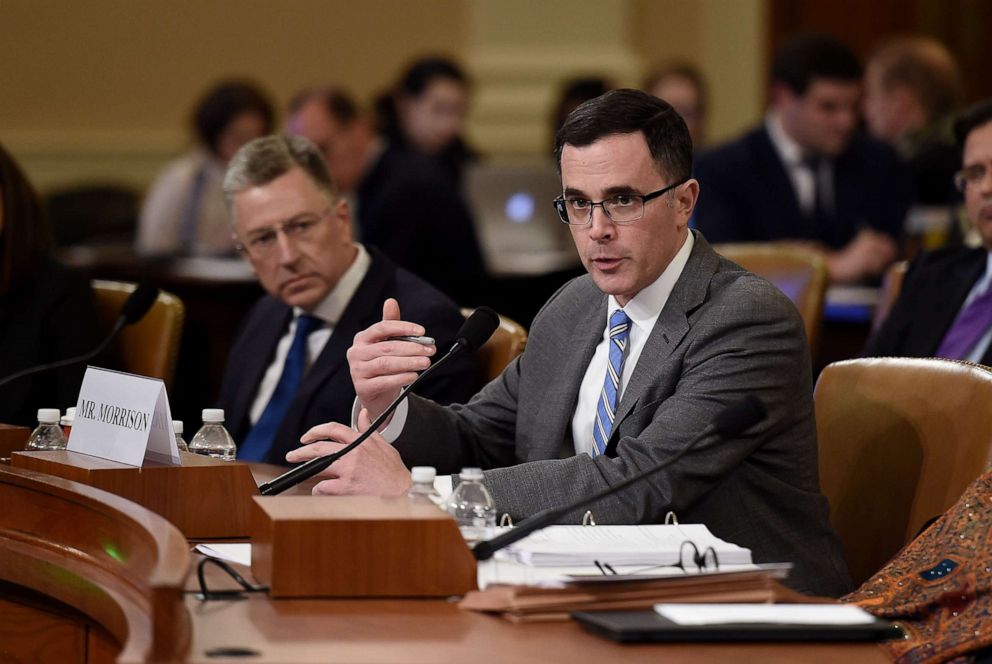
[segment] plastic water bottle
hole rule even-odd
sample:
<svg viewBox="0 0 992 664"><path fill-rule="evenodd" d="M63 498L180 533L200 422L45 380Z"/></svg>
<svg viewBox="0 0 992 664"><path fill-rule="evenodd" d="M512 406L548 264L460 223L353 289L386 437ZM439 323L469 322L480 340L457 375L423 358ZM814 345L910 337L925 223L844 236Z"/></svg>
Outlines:
<svg viewBox="0 0 992 664"><path fill-rule="evenodd" d="M71 430L74 422L74 418L76 410L76 407L68 407L65 414L61 419L60 423L66 442L70 438Z"/></svg>
<svg viewBox="0 0 992 664"><path fill-rule="evenodd" d="M60 409L39 409L37 415L39 423L36 429L31 433L26 446L26 450L66 450L66 441L60 423Z"/></svg>
<svg viewBox="0 0 992 664"><path fill-rule="evenodd" d="M440 505L442 502L441 496L434 487L434 480L436 475L436 471L434 467L424 466L416 466L411 469L411 474L412 484L407 494L408 498L412 501L418 503Z"/></svg>
<svg viewBox="0 0 992 664"><path fill-rule="evenodd" d="M496 510L491 496L483 483L483 474L480 468L463 468L459 476L460 482L453 492L447 504L448 511L457 522L465 540L471 542L488 538L495 527Z"/></svg>
<svg viewBox="0 0 992 664"><path fill-rule="evenodd" d="M193 437L188 446L190 452L233 462L236 456L236 446L231 436L224 426L224 409L203 409L202 413L203 425Z"/></svg>
<svg viewBox="0 0 992 664"><path fill-rule="evenodd" d="M184 425L182 421L178 420L173 420L172 422L178 450L181 452L189 452L189 449L182 435L184 431Z"/></svg>

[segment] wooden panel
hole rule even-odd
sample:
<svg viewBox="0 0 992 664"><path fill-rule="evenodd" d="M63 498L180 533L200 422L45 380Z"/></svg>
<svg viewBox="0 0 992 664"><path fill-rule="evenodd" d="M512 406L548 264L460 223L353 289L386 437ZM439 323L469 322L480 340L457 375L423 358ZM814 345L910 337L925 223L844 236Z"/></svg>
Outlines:
<svg viewBox="0 0 992 664"><path fill-rule="evenodd" d="M78 618L41 607L39 601L26 596L16 601L11 598L17 594L16 590L8 586L0 589L0 644L0 661L23 663L36 662L40 663L57 662L61 664L86 663L86 627L84 622Z"/></svg>
<svg viewBox="0 0 992 664"><path fill-rule="evenodd" d="M272 597L443 597L462 594L476 587L476 564L453 519L435 506L415 504L404 497L391 499L359 496L335 497L256 497L252 537L252 571L259 580L269 586Z"/></svg>
<svg viewBox="0 0 992 664"><path fill-rule="evenodd" d="M124 645L119 661L176 660L187 650L190 636L189 620L182 603L182 589L189 565L188 545L180 533L161 517L116 496L78 483L15 468L0 467L0 526L0 579L73 607L106 630L113 640Z"/></svg>
<svg viewBox="0 0 992 664"><path fill-rule="evenodd" d="M195 454L181 453L182 467L151 463L139 468L69 451L48 451L44 452L15 452L12 456L12 465L53 475L99 488L132 501L164 517L191 539L247 538L249 531L251 497L259 494L248 465L240 463L223 461Z"/></svg>
<svg viewBox="0 0 992 664"><path fill-rule="evenodd" d="M13 452L23 450L30 435L31 429L27 427L4 424L0 424L0 458L9 458Z"/></svg>

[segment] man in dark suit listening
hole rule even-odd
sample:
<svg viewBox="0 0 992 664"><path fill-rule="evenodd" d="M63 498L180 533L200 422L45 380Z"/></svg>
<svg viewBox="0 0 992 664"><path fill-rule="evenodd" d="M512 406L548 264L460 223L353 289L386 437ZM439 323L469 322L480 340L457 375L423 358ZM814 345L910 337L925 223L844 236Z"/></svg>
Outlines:
<svg viewBox="0 0 992 664"><path fill-rule="evenodd" d="M349 420L355 395L345 359L355 334L381 318L383 303L387 298L402 298L405 316L416 321L443 344L452 342L463 320L457 305L419 277L397 267L375 249L366 249L352 240L348 204L336 194L319 150L305 138L270 136L246 144L230 162L223 184L237 244L268 294L251 309L230 352L219 401L238 446L238 459L285 464L285 454L299 445L301 435L309 428L328 419ZM482 382L476 360L469 355L444 367L418 390L422 396L444 403L467 400Z"/></svg>
<svg viewBox="0 0 992 664"><path fill-rule="evenodd" d="M763 124L742 137L700 156L694 172L703 189L695 215L695 225L713 243L788 241L801 242L823 253L832 282L851 283L878 276L895 257L904 219L911 200L911 180L908 169L892 149L857 132L862 67L854 54L843 44L829 37L805 36L786 43L775 55L772 78L771 106Z"/></svg>
<svg viewBox="0 0 992 664"><path fill-rule="evenodd" d="M792 561L796 566L789 582L799 590L837 595L850 581L819 485L809 352L797 310L776 287L715 254L702 235L687 228L700 186L691 176L692 147L685 121L666 102L636 90L614 90L576 108L559 131L556 139L563 193L554 203L563 222L568 224L587 274L561 287L534 320L526 350L467 404L443 408L414 396L403 401L387 427L326 470L316 493L402 494L411 482L401 459L447 469L481 465L498 510L517 519L597 493L684 451L686 456L665 470L615 496L595 502L590 508L600 523L662 523L670 510L683 522L704 523L718 536L751 549L755 562ZM424 364L430 350L390 340L398 334L422 334L421 327L391 316L357 335L348 360L364 413L376 417ZM745 432L725 440L713 434L687 451L687 446L722 410L745 394L754 394L767 406L768 418ZM299 461L339 449L357 435L345 424L325 424L310 431L289 459ZM582 512L565 517L577 523Z"/></svg>
<svg viewBox="0 0 992 664"><path fill-rule="evenodd" d="M963 192L967 215L984 242L981 248L954 248L923 254L914 261L905 275L899 296L890 314L878 332L869 342L864 352L865 356L882 356L941 357L967 360L992 366L992 254L992 117L992 100L986 100L969 109L955 123L955 135L962 149L962 167L955 177L956 186Z"/></svg>

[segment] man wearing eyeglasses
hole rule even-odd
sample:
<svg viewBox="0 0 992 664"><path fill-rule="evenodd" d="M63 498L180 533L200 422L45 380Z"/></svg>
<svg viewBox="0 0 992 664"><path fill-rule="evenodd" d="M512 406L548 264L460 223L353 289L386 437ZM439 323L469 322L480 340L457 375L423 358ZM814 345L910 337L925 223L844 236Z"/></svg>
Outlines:
<svg viewBox="0 0 992 664"><path fill-rule="evenodd" d="M885 322L866 347L864 355L871 356L941 357L992 365L992 242L992 100L986 100L969 109L955 122L955 134L962 151L962 167L955 177L955 183L963 194L966 212L982 239L982 248L957 248L941 250L919 256L907 270L898 298Z"/></svg>
<svg viewBox="0 0 992 664"><path fill-rule="evenodd" d="M851 583L819 489L809 352L798 312L774 286L715 254L701 235L687 229L700 187L691 177L692 149L686 124L668 103L636 90L615 90L582 105L571 114L555 138L563 192L554 205L571 232L587 274L564 285L536 316L525 352L466 405L443 408L415 396L405 400L386 428L327 469L315 492L400 495L411 483L402 461L429 464L450 473L465 465L481 465L498 510L516 519L596 493L681 452L726 406L751 392L767 406L768 418L733 440L709 436L672 466L590 508L599 523L662 523L670 510L683 522L704 523L718 536L750 548L756 562L791 561L796 567L788 582L801 591L841 594ZM399 335L424 333L420 326L388 317L357 335L348 359L361 406L358 425L365 428L423 364L430 351L389 340ZM350 426L332 423L313 428L289 460L300 461L337 450L357 436ZM581 512L567 518L577 524Z"/></svg>
<svg viewBox="0 0 992 664"><path fill-rule="evenodd" d="M455 304L425 281L398 267L376 251L353 242L348 204L336 194L320 151L303 137L270 136L246 144L231 161L223 184L236 244L268 294L250 310L230 351L220 399L241 460L285 464L285 453L299 445L300 437L311 426L332 419L348 419L355 396L345 355L355 334L380 319L383 301L395 297L404 303L403 314L445 343L450 343L464 320ZM444 403L467 400L481 384L478 363L470 355L441 369L420 391L420 395Z"/></svg>

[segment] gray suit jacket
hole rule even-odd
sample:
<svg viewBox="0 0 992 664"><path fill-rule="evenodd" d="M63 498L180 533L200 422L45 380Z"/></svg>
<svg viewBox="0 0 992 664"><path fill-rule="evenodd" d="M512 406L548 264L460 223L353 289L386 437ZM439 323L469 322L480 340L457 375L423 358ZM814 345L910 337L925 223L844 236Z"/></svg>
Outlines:
<svg viewBox="0 0 992 664"><path fill-rule="evenodd" d="M683 523L705 523L715 535L751 549L756 562L790 561L796 564L788 584L802 591L836 596L850 589L850 581L819 485L809 354L800 317L790 301L771 284L717 255L697 232L692 254L649 338L623 394L605 457L582 454L559 458L562 450L573 445L570 426L582 377L606 326L606 297L587 275L569 282L552 297L535 319L526 351L467 404L442 408L427 400L411 397L409 417L396 446L408 462L428 463L450 473L465 465L481 464L498 509L518 519L604 489L675 454L712 421L716 413L746 392L759 396L769 412L766 420L734 440L704 439L676 464L614 497L590 506L599 523L659 523L671 509Z"/></svg>

